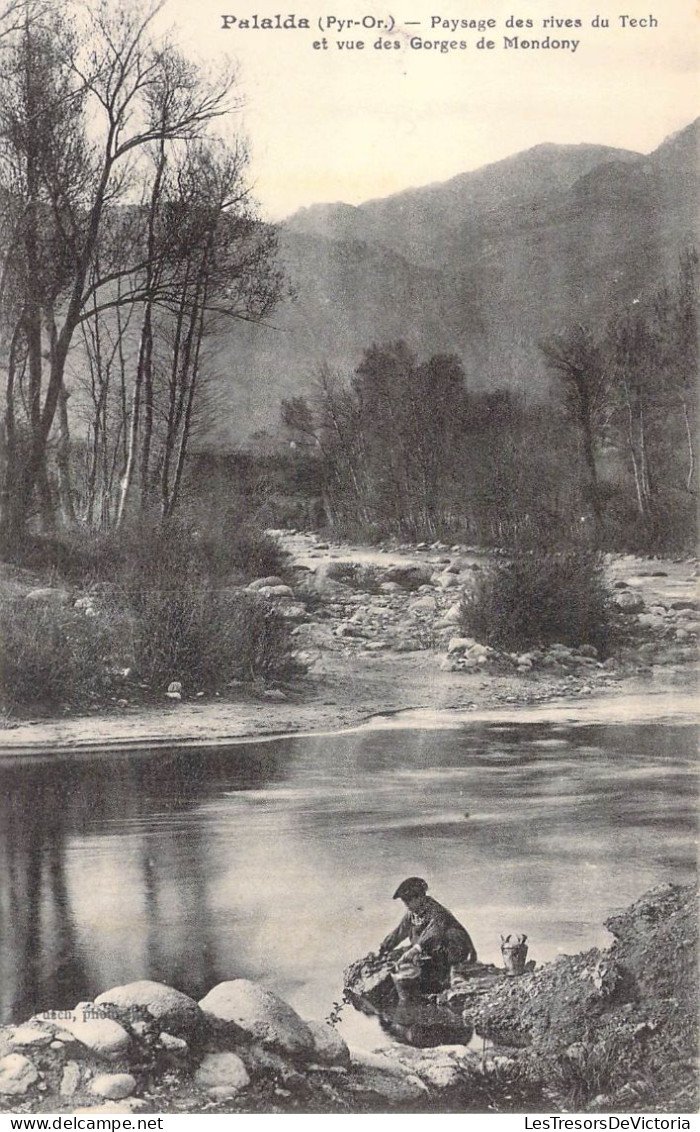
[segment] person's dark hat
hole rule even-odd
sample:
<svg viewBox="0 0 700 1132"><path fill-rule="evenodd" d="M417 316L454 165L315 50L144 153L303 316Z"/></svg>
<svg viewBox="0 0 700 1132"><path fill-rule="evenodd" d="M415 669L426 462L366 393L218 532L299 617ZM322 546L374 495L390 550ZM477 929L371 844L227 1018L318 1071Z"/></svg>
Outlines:
<svg viewBox="0 0 700 1132"><path fill-rule="evenodd" d="M428 889L428 883L422 878L413 876L406 879L399 885L394 894L393 899L402 898L425 895Z"/></svg>

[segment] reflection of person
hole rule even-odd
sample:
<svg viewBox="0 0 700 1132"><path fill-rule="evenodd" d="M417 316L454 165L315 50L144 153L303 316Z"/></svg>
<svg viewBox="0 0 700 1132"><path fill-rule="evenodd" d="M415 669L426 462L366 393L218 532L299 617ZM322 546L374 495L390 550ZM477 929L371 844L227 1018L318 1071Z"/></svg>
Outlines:
<svg viewBox="0 0 700 1132"><path fill-rule="evenodd" d="M386 937L380 946L380 954L390 951L407 939L410 945L402 955L401 962L420 964L422 972L421 982L424 989L440 988L448 983L454 968L476 963L477 955L469 933L447 909L427 894L428 884L420 877L409 877L401 883L394 894L394 899L401 899L406 906L407 911L397 928Z"/></svg>

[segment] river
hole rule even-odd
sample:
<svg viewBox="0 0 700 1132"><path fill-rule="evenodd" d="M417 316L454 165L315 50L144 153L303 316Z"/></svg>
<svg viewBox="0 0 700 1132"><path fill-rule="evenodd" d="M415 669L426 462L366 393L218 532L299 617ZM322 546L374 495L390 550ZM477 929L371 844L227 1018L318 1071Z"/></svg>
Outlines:
<svg viewBox="0 0 700 1132"><path fill-rule="evenodd" d="M483 961L500 961L500 932L526 932L536 962L611 942L602 920L656 883L692 880L695 872L695 730L681 723L463 722L438 729L386 720L383 725L331 736L288 738L208 750L5 760L0 766L0 1009L3 1021L18 1020L36 1010L70 1007L118 983L146 977L168 982L199 997L220 980L238 977L260 980L284 995L305 1017L323 1017L341 996L343 966L377 945L402 914L391 894L402 877L418 873L468 927ZM357 1045L379 1044L375 1023L345 1009L341 1029Z"/></svg>

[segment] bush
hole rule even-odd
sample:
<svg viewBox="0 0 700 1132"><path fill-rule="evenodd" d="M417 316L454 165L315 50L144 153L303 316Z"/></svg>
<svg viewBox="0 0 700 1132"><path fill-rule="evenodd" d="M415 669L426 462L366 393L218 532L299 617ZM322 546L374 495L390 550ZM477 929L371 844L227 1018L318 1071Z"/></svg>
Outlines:
<svg viewBox="0 0 700 1132"><path fill-rule="evenodd" d="M54 602L27 602L24 597L0 600L0 696L5 711L45 704L52 707L103 691L110 666L118 659L125 642L123 622L86 616L84 612L58 605Z"/></svg>
<svg viewBox="0 0 700 1132"><path fill-rule="evenodd" d="M219 689L234 679L283 679L299 671L292 657L293 645L289 625L262 600L246 594L221 592L209 587L198 589L184 585L179 591L152 587L132 592L128 600L134 618L132 649L134 672L138 679L154 690L165 690L171 681L181 681L186 694Z"/></svg>
<svg viewBox="0 0 700 1132"><path fill-rule="evenodd" d="M492 567L479 582L474 593L465 598L462 604L460 625L463 632L492 647L515 651L558 643L574 647L584 644L594 645L602 656L610 650L612 617L609 594L604 579L602 559L593 553L578 550L557 552L536 550L521 553L510 560Z"/></svg>
<svg viewBox="0 0 700 1132"><path fill-rule="evenodd" d="M278 574L284 570L284 556L276 540L254 527L236 522L234 517L204 524L177 519L161 525L157 518L129 522L119 531L96 532L83 527L67 529L53 536L34 537L27 542L20 557L23 565L39 570L50 571L66 581L85 587L97 582L109 581L128 586L140 577L152 578L166 564L169 572L180 577L193 577L222 580L233 575L239 580L250 580L255 577Z"/></svg>
<svg viewBox="0 0 700 1132"><path fill-rule="evenodd" d="M375 594L380 593L380 585L382 578L382 571L379 567L369 564L364 565L358 562L333 562L328 567L326 573L327 578L331 580L341 582L359 591Z"/></svg>

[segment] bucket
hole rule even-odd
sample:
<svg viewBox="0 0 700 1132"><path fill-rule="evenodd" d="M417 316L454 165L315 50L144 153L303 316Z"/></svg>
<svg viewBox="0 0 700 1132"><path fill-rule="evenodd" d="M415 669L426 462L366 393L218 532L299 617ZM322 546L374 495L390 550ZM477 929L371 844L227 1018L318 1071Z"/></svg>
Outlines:
<svg viewBox="0 0 700 1132"><path fill-rule="evenodd" d="M519 976L524 973L528 950L526 942L527 936L523 934L511 934L507 936L501 936L501 950L506 976Z"/></svg>

